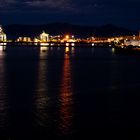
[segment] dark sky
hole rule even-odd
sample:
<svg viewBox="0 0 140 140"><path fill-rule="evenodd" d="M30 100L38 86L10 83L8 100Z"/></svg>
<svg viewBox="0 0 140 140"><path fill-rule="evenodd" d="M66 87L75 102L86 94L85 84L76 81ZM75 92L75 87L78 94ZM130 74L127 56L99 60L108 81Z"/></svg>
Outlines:
<svg viewBox="0 0 140 140"><path fill-rule="evenodd" d="M23 23L26 24L42 24L54 22L67 22L79 24L90 25L103 25L108 23L112 23L118 25L120 25L124 27L128 27L138 29L140 28L140 0L0 0L0 20L1 24Z"/></svg>

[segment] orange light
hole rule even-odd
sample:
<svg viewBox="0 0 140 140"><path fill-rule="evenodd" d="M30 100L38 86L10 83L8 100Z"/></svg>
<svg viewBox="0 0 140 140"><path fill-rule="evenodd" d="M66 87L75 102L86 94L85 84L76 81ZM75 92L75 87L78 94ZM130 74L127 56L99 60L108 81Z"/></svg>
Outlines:
<svg viewBox="0 0 140 140"><path fill-rule="evenodd" d="M67 34L65 38L68 39L71 37L68 35Z"/></svg>

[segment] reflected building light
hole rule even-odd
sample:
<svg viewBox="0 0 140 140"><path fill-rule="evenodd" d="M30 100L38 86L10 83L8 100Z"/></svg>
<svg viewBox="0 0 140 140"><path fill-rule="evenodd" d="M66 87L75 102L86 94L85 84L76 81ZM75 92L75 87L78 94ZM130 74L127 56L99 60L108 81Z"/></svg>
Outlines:
<svg viewBox="0 0 140 140"><path fill-rule="evenodd" d="M3 46L0 45L0 55L4 55L4 50L5 52L7 47L5 45Z"/></svg>
<svg viewBox="0 0 140 140"><path fill-rule="evenodd" d="M65 49L65 53L71 52L70 51L69 47L66 47Z"/></svg>
<svg viewBox="0 0 140 140"><path fill-rule="evenodd" d="M66 42L66 46L69 46L71 44L67 43Z"/></svg>
<svg viewBox="0 0 140 140"><path fill-rule="evenodd" d="M51 52L54 48L55 47L50 47Z"/></svg>
<svg viewBox="0 0 140 140"><path fill-rule="evenodd" d="M71 43L71 46L75 46L75 43Z"/></svg>
<svg viewBox="0 0 140 140"><path fill-rule="evenodd" d="M0 46L6 46L8 44L6 43L0 43Z"/></svg>
<svg viewBox="0 0 140 140"><path fill-rule="evenodd" d="M40 43L41 46L49 46L51 44L47 43Z"/></svg>
<svg viewBox="0 0 140 140"><path fill-rule="evenodd" d="M38 127L39 126L43 127L47 127L49 122L48 123L49 118L48 111L45 109L49 107L49 98L47 94L48 90L48 86L46 84L46 77L47 65L46 61L37 61L39 62L37 76L37 84L33 97L34 95L34 101L33 108L32 112L33 110L33 119L34 125ZM49 49L45 47L44 48L40 48L41 50L46 48L47 51ZM40 59L42 58L42 54L41 52L40 55ZM47 53L42 53L44 54L45 54Z"/></svg>
<svg viewBox="0 0 140 140"><path fill-rule="evenodd" d="M112 54L115 54L115 48L112 48Z"/></svg>
<svg viewBox="0 0 140 140"><path fill-rule="evenodd" d="M49 47L40 47L40 59L46 59L47 54L48 56Z"/></svg>
<svg viewBox="0 0 140 140"><path fill-rule="evenodd" d="M60 51L60 47L58 47L57 50Z"/></svg>
<svg viewBox="0 0 140 140"><path fill-rule="evenodd" d="M34 43L35 46L38 46L38 43Z"/></svg>
<svg viewBox="0 0 140 140"><path fill-rule="evenodd" d="M3 47L5 46L0 46L0 52L4 51L3 50Z"/></svg>
<svg viewBox="0 0 140 140"><path fill-rule="evenodd" d="M71 72L70 59L69 55L65 54L63 68L62 78L60 92L60 111L59 115L60 113L59 120L60 118L59 123L59 129L60 133L64 134L65 135L72 133L73 129L72 130L73 124L73 96L72 79ZM65 52L67 52L68 47L67 49L66 47Z"/></svg>
<svg viewBox="0 0 140 140"><path fill-rule="evenodd" d="M49 47L44 47L46 46L42 47L44 46L40 47L40 52L45 52L49 50Z"/></svg>
<svg viewBox="0 0 140 140"><path fill-rule="evenodd" d="M8 113L9 107L9 101L7 93L7 86L6 82L7 83L5 78L6 76L6 68L5 70L6 66L5 68L4 56L5 56L3 51L0 51L0 92L1 90L0 95L0 128L5 129L8 127L9 123L9 111Z"/></svg>
<svg viewBox="0 0 140 140"><path fill-rule="evenodd" d="M74 56L75 54L75 47L71 47L71 53L72 55L70 56Z"/></svg>
<svg viewBox="0 0 140 140"><path fill-rule="evenodd" d="M71 49L72 53L76 52L75 51L75 48L73 46Z"/></svg>

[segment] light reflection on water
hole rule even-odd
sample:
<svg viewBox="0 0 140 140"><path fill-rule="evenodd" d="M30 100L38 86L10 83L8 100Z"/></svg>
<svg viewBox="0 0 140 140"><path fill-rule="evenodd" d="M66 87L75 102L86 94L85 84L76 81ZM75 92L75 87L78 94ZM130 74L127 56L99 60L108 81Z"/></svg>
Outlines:
<svg viewBox="0 0 140 140"><path fill-rule="evenodd" d="M0 128L5 128L8 124L8 107L9 109L8 97L7 92L6 81L5 77L6 79L6 73L4 72L6 72L4 59L5 55L3 51L1 50L3 50L3 46L0 46Z"/></svg>
<svg viewBox="0 0 140 140"><path fill-rule="evenodd" d="M30 134L30 126L33 120L33 127L31 127L31 131L35 129L37 133L32 135L42 136L43 132L47 135L50 131L51 134L70 135L68 136L78 135L83 133L88 134L91 129L102 127L100 128L131 127L140 127L140 120L139 122L140 114L139 110L140 104L139 88L140 78L139 72L140 70L140 65L139 56L125 55L115 55L114 49L110 48L87 48L69 47L66 54L66 48L62 47L20 48L22 47L16 48L16 47L6 51L6 58L3 52L0 51L0 128L2 129L7 127L9 114L8 107L13 109L9 112L12 113L11 121L14 120L13 126L16 136L20 130L24 132L19 134L21 138L28 130ZM8 96L11 102L9 107ZM135 95L133 91L136 91ZM30 114L30 108L32 109Z"/></svg>
<svg viewBox="0 0 140 140"><path fill-rule="evenodd" d="M112 48L112 55L116 54L115 53L115 48Z"/></svg>
<svg viewBox="0 0 140 140"><path fill-rule="evenodd" d="M51 125L56 125L57 122L58 132L60 135L67 134L71 133L72 131L73 109L72 110L73 100L73 94L71 69L70 55L66 53L69 51L69 48L65 48L64 53L64 57L61 61L63 62L61 70L62 75L60 81L58 81L59 89L61 90L58 90L55 96L59 95L58 96L57 98L49 98L51 97L47 94L50 92L49 89L53 90L55 89L51 89L48 84L48 61L49 63L48 56L48 52L53 50L51 49L53 48L48 49L47 47L42 48L41 46L40 51L40 56L39 56L41 60L37 63L39 63L38 66L37 84L33 100L34 102L34 112L33 110L34 116L34 125L37 127L44 127L50 129L50 123L54 123ZM56 111L56 113L50 113L52 103L53 103L58 107ZM54 117L53 117L52 114L58 115ZM70 50L72 51L73 50L74 52L74 49ZM54 119L56 120L51 120Z"/></svg>
<svg viewBox="0 0 140 140"><path fill-rule="evenodd" d="M47 75L46 76L47 70L47 65L46 61L42 60L41 59L38 63L38 67L37 84L34 97L34 101L35 107L34 114L35 124L39 125L37 126L42 126L46 127L47 125L47 121L45 120L48 120L48 113L46 109L48 105L49 99L48 95L47 94L48 90L46 85ZM50 48L46 47L40 47L40 52L39 57L40 59L45 58L48 54L48 49Z"/></svg>
<svg viewBox="0 0 140 140"><path fill-rule="evenodd" d="M60 107L59 120L60 118L59 123L59 128L61 133L63 134L67 134L72 133L73 113L73 91L72 82L71 63L69 54L66 53L70 50L66 47L64 57L64 61L62 69L62 74L60 93L59 97Z"/></svg>
<svg viewBox="0 0 140 140"><path fill-rule="evenodd" d="M46 58L47 54L48 56L49 47L45 46L44 47L40 47L39 59Z"/></svg>

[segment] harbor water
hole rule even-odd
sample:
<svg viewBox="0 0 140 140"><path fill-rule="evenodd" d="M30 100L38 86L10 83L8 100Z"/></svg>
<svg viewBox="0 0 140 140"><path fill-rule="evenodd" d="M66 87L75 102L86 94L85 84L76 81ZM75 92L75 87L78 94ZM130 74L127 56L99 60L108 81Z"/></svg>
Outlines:
<svg viewBox="0 0 140 140"><path fill-rule="evenodd" d="M10 46L4 51L0 50L0 140L21 140L36 139L40 140L53 139L70 139L74 140L83 137L92 137L94 140L97 131L101 132L98 138L101 137L102 131L98 129L104 130L111 129L126 130L134 128L140 128L140 56L138 55L116 54L114 48L103 48L69 47L23 47L14 47Z"/></svg>

